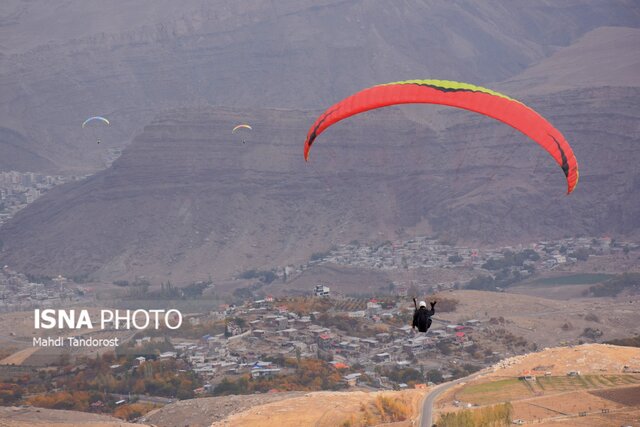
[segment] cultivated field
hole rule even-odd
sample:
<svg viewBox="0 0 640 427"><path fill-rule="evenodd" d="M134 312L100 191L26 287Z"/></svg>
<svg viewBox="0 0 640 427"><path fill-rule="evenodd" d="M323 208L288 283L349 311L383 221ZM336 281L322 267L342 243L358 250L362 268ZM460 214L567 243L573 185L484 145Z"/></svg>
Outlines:
<svg viewBox="0 0 640 427"><path fill-rule="evenodd" d="M489 405L502 402L510 402L513 406L513 418L540 425L577 426L615 426L638 423L640 411L640 374L623 374L623 366L640 367L640 349L636 348L593 344L570 348L555 348L502 361L494 367L494 371L473 381L450 390L436 402L437 412L459 411L461 407ZM568 376L568 371L580 371L580 375ZM518 379L524 375L535 377L535 380Z"/></svg>
<svg viewBox="0 0 640 427"><path fill-rule="evenodd" d="M0 361L0 365L19 365L23 364L26 359L27 359L40 349L37 347L33 347L29 348L26 348L15 353L1 360Z"/></svg>
<svg viewBox="0 0 640 427"><path fill-rule="evenodd" d="M633 386L631 387L619 388L611 390L604 390L592 391L591 394L608 400L616 403L628 406L635 406L640 407L640 386Z"/></svg>

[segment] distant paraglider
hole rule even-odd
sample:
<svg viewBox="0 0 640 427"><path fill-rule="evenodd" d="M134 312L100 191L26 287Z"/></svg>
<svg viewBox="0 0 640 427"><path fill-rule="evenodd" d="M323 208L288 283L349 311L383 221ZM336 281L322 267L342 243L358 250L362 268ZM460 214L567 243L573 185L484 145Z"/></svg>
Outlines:
<svg viewBox="0 0 640 427"><path fill-rule="evenodd" d="M247 129L252 130L252 128L250 125L246 124L239 124L232 129L232 134L235 134L237 130L242 129ZM246 142L244 138L243 137L242 142L244 144Z"/></svg>
<svg viewBox="0 0 640 427"><path fill-rule="evenodd" d="M111 125L110 124L109 120L104 117L100 116L94 116L85 120L82 124L82 128L84 129L87 124L93 121L98 121L106 123L107 125ZM100 144L101 140L98 138L96 143Z"/></svg>
<svg viewBox="0 0 640 427"><path fill-rule="evenodd" d="M471 84L444 80L409 80L378 85L365 89L346 98L330 107L319 116L308 132L304 149L304 158L308 161L309 151L316 138L330 126L348 117L370 110L398 104L423 103L445 105L473 111L496 119L518 130L536 142L552 156L565 175L568 187L567 195L573 191L578 181L578 164L572 149L562 134L537 112L518 101L498 92Z"/></svg>
<svg viewBox="0 0 640 427"><path fill-rule="evenodd" d="M252 127L250 125L246 124L241 124L236 126L232 129L232 133L235 133L237 129L244 128L252 130Z"/></svg>
<svg viewBox="0 0 640 427"><path fill-rule="evenodd" d="M110 124L109 120L103 117L99 116L95 116L87 119L83 122L82 127L83 128L90 122L96 120L102 121L108 125L110 125Z"/></svg>

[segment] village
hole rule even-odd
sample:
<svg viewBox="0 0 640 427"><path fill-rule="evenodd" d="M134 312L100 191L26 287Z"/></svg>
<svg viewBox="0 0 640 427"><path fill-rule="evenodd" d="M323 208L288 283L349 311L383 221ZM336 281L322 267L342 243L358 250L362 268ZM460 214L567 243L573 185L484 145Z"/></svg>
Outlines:
<svg viewBox="0 0 640 427"><path fill-rule="evenodd" d="M83 290L74 284L73 282L62 276L58 276L47 280L47 283L43 283L39 280L31 278L24 274L11 269L9 266L4 266L0 271L0 312L15 312L47 307L63 307L71 303L75 303L83 300Z"/></svg>
<svg viewBox="0 0 640 427"><path fill-rule="evenodd" d="M182 358L203 380L205 385L200 392L213 391L222 378L237 378L248 375L253 379L289 374L292 370L281 362L286 359L323 359L344 373L343 382L350 386L396 389L455 378L490 365L503 358L534 350L534 345L519 337L509 335L497 337L496 332L500 325L473 319L457 322L447 319L446 313L436 315L434 324L427 334L416 333L409 325L413 307L406 305L407 285L400 282L392 291L395 300L389 298L361 300L360 304L345 302L349 297L333 293L328 285L320 284L309 290L313 298L333 301L328 312L311 311L305 314L295 307L288 307L269 296L237 306L227 306L224 311L187 316L189 322L196 325L213 320L225 320L225 332L216 334L208 334L193 340L171 338L175 351L164 353L162 357ZM509 247L492 250L469 249L440 244L435 239L421 238L394 245L389 242L373 247L352 243L315 256L308 264L295 269L291 267L275 270L275 274L295 274L315 264L329 263L383 269L429 267L450 268L465 266L488 274L499 268L508 268L524 276L536 271L544 271L585 260L589 256L615 256L638 248L637 244L615 241L609 238L590 238L584 237L540 242L524 247ZM529 253L521 265L500 265L507 253ZM432 284L427 291L438 292L454 287L455 283ZM393 371L401 373L406 370L407 375L396 375L393 380L385 373Z"/></svg>
<svg viewBox="0 0 640 427"><path fill-rule="evenodd" d="M269 378L293 372L285 360L324 360L341 372L344 385L396 389L458 377L490 365L503 358L533 350L532 345L522 338L507 334L502 341L493 339L500 325L473 319L449 319L442 305L438 306L433 326L427 334L415 333L410 326L413 307L406 302L410 284L399 282L380 295L352 297L331 290L330 284L319 284L305 291L299 299L275 298L260 292L239 302L216 304L202 313L184 312L184 319L191 329L204 331L199 337L176 330L164 336L150 335L142 331L127 343L137 355L137 364L149 359L172 359L184 364L202 380L201 393L212 392L224 378ZM424 237L397 243L387 242L366 246L356 242L335 247L325 253L313 255L308 263L300 266L279 267L272 270L272 280L284 280L316 265L329 264L354 266L367 269L411 269L420 268L465 269L489 277L498 277L500 270L523 277L584 261L591 257L601 257L614 260L640 247L637 243L619 242L609 238L573 238L495 249L476 249L447 245L432 238ZM59 276L39 282L4 265L0 272L0 311L11 312L46 307L63 307L69 304L97 303L89 291L72 280ZM456 282L417 284L421 295L471 286ZM165 343L161 351L147 351L155 342ZM258 282L265 279L258 274L250 280ZM388 372L396 372L392 379Z"/></svg>
<svg viewBox="0 0 640 427"><path fill-rule="evenodd" d="M469 320L461 324L448 324L440 317L428 334L417 333L404 320L413 313L411 307L403 307L401 303L370 300L362 310L346 311L331 311L330 316L337 319L338 326L325 327L327 313L312 312L305 316L288 309L273 298L269 297L237 307L230 307L224 312L188 316L188 321L195 325L213 318L227 319L224 332L214 335L206 335L194 340L171 338L174 350L160 354L160 358L182 358L203 380L205 385L200 392L212 391L223 378L238 378L246 374L255 379L290 373L291 369L283 365L285 359L320 359L328 362L343 373L344 385L389 389L401 389L410 386L402 381L394 381L385 375L386 370L402 371L410 368L422 374L412 379L412 383L422 383L430 371L433 376L428 382L451 378L467 364L492 363L498 358L498 353L482 356L482 361L475 360L471 352L463 351L474 347L473 335L486 329L479 320ZM352 324L360 324L364 328L356 328L359 336L350 335L340 328L339 322L349 318ZM331 300L330 288L319 284L314 290L314 298ZM145 335L135 343L141 346L155 339ZM393 319L403 319L400 323ZM144 362L144 356L139 361Z"/></svg>
<svg viewBox="0 0 640 427"><path fill-rule="evenodd" d="M354 241L349 244L336 246L325 252L313 254L307 263L296 266L292 265L277 267L268 272L273 278L285 281L316 265L332 264L369 269L394 270L431 269L464 269L474 274L496 276L496 271L505 270L514 280L521 280L535 273L543 273L563 267L568 267L580 261L585 261L590 257L605 257L612 260L640 247L638 242L620 242L608 237L596 238L591 237L569 238L553 241L541 241L525 245L509 246L492 249L459 247L446 244L430 237L422 237L400 242L386 241L382 243L366 245ZM0 312L11 312L44 307L61 308L72 302L88 302L91 298L84 287L74 279L61 276L33 278L14 270L8 265L0 269ZM465 284L455 280L446 283L418 284L428 286L430 291L439 291L455 287L464 288ZM394 283L391 291L399 296L406 296L411 283ZM247 278L259 278L263 272L254 273Z"/></svg>
<svg viewBox="0 0 640 427"><path fill-rule="evenodd" d="M120 338L120 346L100 350L65 347L54 352L48 363L54 363L67 351L66 363L92 356L115 350L114 363L106 366L118 383L109 388L116 397L126 388L127 372L131 375L151 369L163 373L163 363L178 367L182 381L155 391L151 377L136 394L149 394L145 399L252 393L291 389L292 381L309 363L321 368L314 371L308 383L294 386L313 389L339 389L352 388L397 390L423 387L461 377L496 364L500 360L536 351L538 346L508 328L501 317L482 316L481 320L455 313L456 299L446 297L451 288L468 288L472 282L464 284L454 282L418 284L420 295L439 295L433 325L426 334L412 330L411 323L414 307L407 295L414 292L413 284L398 282L379 294L351 296L332 288L331 283L314 283L297 296L270 296L260 292L235 301L208 300L200 291L198 308L183 312L183 325L179 330L91 331L75 338ZM502 270L524 275L550 271L598 257L613 263L639 248L637 244L602 238L585 237L495 249L474 249L450 246L429 238L419 238L396 244L388 242L369 247L355 243L337 247L296 268L292 266L272 270L270 280L286 279L316 265L328 263L366 268L404 269L421 268L460 269L495 278ZM0 311L17 312L41 307L64 308L101 304L85 286L61 276L40 281L4 266L0 271ZM264 272L257 272L244 282L262 282ZM177 290L164 283L161 292L153 295L172 294ZM202 283L199 290L215 290L215 283ZM186 303L196 297L178 292ZM132 286L114 285L129 293Z"/></svg>
<svg viewBox="0 0 640 427"><path fill-rule="evenodd" d="M52 188L68 182L76 181L85 178L81 176L51 176L38 173L29 172L7 171L0 171L0 226L12 217L19 211L48 191Z"/></svg>
<svg viewBox="0 0 640 427"><path fill-rule="evenodd" d="M433 268L451 268L462 266L477 269L486 269L486 262L505 258L505 252L533 251L537 255L525 261L519 270L520 274L527 275L533 271L527 266L535 266L539 271L550 270L560 265L575 263L580 260L585 260L590 255L600 256L617 254L640 247L637 243L618 242L608 237L595 238L591 237L568 238L552 241L540 241L526 245L508 246L493 249L460 247L444 243L433 237L421 237L401 242L386 241L377 245L361 245L357 240L349 244L336 246L325 253L314 254L309 265L329 263L375 269L391 270L398 269Z"/></svg>

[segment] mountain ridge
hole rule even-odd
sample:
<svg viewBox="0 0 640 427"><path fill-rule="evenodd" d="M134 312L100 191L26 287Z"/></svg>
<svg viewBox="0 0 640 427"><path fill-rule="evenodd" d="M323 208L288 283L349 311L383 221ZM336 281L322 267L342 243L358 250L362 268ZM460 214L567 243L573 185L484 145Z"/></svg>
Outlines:
<svg viewBox="0 0 640 427"><path fill-rule="evenodd" d="M221 105L238 108L259 107L321 108L356 90L381 82L426 77L468 81L481 84L511 77L601 25L623 25L640 28L640 9L623 0L602 4L589 0L573 0L558 7L543 3L520 5L502 2L445 4L433 1L414 4L378 4L366 1L282 2L255 0L241 5L194 0L179 6L164 2L114 3L107 13L101 3L72 1L58 8L48 8L44 2L4 2L0 12L0 40L4 40L0 62L0 125L23 135L25 147L56 165L57 170L78 175L105 168L104 147L122 148L159 112L184 106ZM95 136L78 126L86 117L97 114L108 115L113 124L100 132L104 144L94 145ZM44 167L35 161L28 168L34 171Z"/></svg>

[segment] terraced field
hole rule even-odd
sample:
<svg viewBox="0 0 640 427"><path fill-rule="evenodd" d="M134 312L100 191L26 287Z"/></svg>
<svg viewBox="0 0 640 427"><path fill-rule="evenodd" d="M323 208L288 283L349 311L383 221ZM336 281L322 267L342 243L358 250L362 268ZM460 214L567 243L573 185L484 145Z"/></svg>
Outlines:
<svg viewBox="0 0 640 427"><path fill-rule="evenodd" d="M589 392L594 395L611 401L617 403L628 406L636 406L640 407L640 386L635 386L631 387L628 387L611 390L601 390L595 391Z"/></svg>
<svg viewBox="0 0 640 427"><path fill-rule="evenodd" d="M470 385L455 393L455 398L460 401L483 405L493 404L500 402L520 400L532 397L582 390L613 388L636 384L640 384L640 376L631 374L608 374L604 375L564 376L538 376L535 381L527 381L511 378L479 383Z"/></svg>

